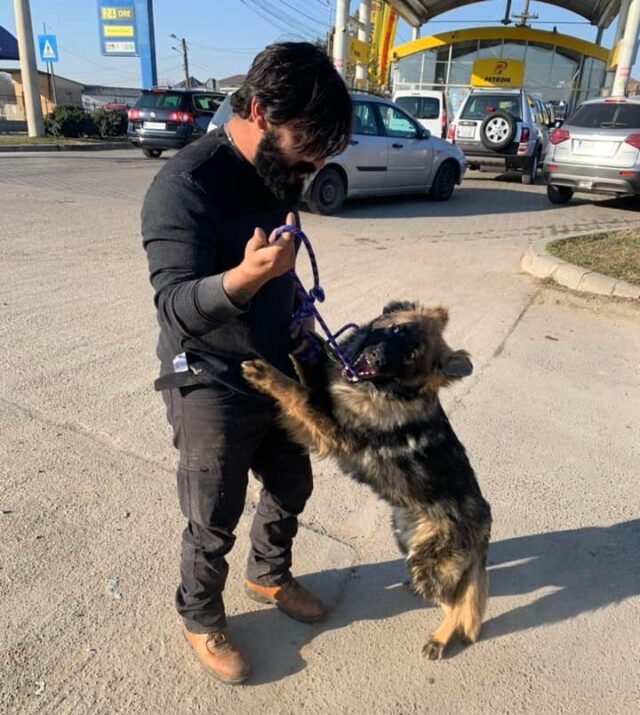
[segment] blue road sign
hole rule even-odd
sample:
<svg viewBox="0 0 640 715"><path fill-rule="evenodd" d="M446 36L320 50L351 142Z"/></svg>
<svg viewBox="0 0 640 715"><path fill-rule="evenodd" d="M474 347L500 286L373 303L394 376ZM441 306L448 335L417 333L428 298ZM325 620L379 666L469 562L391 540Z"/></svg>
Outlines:
<svg viewBox="0 0 640 715"><path fill-rule="evenodd" d="M101 53L106 56L138 56L138 36L136 18L135 0L98 0L98 11Z"/></svg>
<svg viewBox="0 0 640 715"><path fill-rule="evenodd" d="M45 34L47 35L38 35L39 48L40 52L40 58L42 62L58 62L59 58L56 35Z"/></svg>

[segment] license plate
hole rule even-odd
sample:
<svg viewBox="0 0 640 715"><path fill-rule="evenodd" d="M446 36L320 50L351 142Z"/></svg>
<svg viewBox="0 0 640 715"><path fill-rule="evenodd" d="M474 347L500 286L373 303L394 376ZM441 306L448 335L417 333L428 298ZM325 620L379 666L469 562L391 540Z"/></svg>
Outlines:
<svg viewBox="0 0 640 715"><path fill-rule="evenodd" d="M593 185L593 181L591 180L579 180L578 183L578 188L587 189L591 189Z"/></svg>
<svg viewBox="0 0 640 715"><path fill-rule="evenodd" d="M615 150L616 142L602 141L576 140L574 149L576 153L593 156L612 156Z"/></svg>
<svg viewBox="0 0 640 715"><path fill-rule="evenodd" d="M146 121L142 124L144 129L158 130L162 130L166 129L166 124L163 122L152 122Z"/></svg>
<svg viewBox="0 0 640 715"><path fill-rule="evenodd" d="M475 126L459 126L457 132L457 137L462 138L473 138L475 135Z"/></svg>

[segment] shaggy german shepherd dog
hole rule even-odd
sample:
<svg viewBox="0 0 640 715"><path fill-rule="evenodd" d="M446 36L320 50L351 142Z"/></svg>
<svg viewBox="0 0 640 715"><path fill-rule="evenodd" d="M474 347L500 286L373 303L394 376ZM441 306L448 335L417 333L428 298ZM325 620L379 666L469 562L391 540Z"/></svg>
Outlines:
<svg viewBox="0 0 640 715"><path fill-rule="evenodd" d="M288 378L261 359L243 363L244 374L249 383L275 399L281 411L281 422L295 440L322 456L332 455L347 475L366 484L393 507L393 530L399 546L406 557L413 590L425 599L438 604L444 609L444 620L422 648L428 659L440 659L446 646L455 634L470 643L478 638L487 598L487 576L485 566L491 526L490 506L482 496L473 469L438 399L438 389L473 372L467 352L451 350L441 336L449 318L445 308L426 309L413 302L393 302L386 306L381 316L354 331L340 346L360 376L359 383L345 380L341 365L325 351L305 363L294 360L301 382Z"/></svg>

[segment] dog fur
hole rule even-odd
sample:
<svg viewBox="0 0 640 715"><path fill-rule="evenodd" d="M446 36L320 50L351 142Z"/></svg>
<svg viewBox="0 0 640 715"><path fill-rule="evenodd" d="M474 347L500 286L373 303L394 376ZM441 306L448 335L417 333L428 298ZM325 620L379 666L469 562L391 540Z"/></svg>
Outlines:
<svg viewBox="0 0 640 715"><path fill-rule="evenodd" d="M487 600L488 583L485 565L491 526L490 506L482 496L473 469L437 398L439 389L473 372L467 352L451 350L442 337L449 316L443 307L426 309L415 303L393 301L378 318L354 331L340 346L365 379L355 384L344 379L340 366L323 351L307 362L295 362L301 382L294 382L261 359L243 363L244 377L256 388L274 398L280 406L282 423L294 440L323 456L334 456L345 473L357 481L365 483L392 506L393 531L400 548L405 555L413 589L426 600L439 604L444 611L444 620L423 646L423 652L429 659L439 659L454 635L468 642L477 641Z"/></svg>

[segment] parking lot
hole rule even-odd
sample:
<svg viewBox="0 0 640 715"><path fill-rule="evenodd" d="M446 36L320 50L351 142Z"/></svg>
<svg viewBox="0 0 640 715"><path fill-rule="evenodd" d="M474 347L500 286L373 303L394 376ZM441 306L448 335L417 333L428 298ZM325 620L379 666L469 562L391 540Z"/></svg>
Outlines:
<svg viewBox="0 0 640 715"><path fill-rule="evenodd" d="M227 601L232 632L253 658L255 675L246 687L228 688L205 676L183 641L172 605L182 524L174 491L174 456L160 398L154 391L156 325L139 230L140 204L146 188L166 158L150 161L134 150L1 155L0 160L0 294L3 347L0 510L0 711L27 713L427 713L633 713L640 698L640 596L639 553L640 315L637 304L578 295L539 283L520 271L520 258L532 240L640 225L637 200L578 195L569 206L551 206L543 185L523 186L517 175L470 172L449 202L437 203L421 197L352 201L332 218L302 212L303 227L314 244L327 300L321 312L332 327L373 317L389 299L412 299L450 307L449 343L472 353L475 373L445 395L445 405L493 509L489 608L481 640L471 648L454 647L450 659L434 664L420 658L420 647L440 617L401 587L406 575L390 531L388 508L364 488L345 479L331 462L316 463L316 491L305 513L294 554L296 569L333 607L327 623L307 627L246 599L240 590L249 522L257 492L253 484L232 556Z"/></svg>

